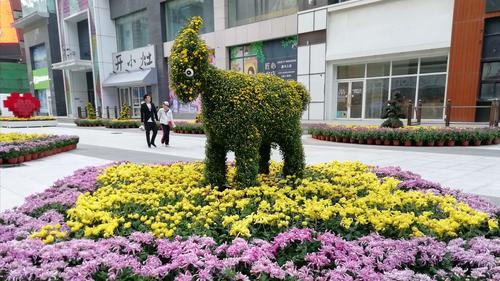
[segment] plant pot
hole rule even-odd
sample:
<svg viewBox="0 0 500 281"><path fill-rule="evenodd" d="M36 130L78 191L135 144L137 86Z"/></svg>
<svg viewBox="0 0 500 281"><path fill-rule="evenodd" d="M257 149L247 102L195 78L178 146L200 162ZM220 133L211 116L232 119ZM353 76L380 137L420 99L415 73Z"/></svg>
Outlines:
<svg viewBox="0 0 500 281"><path fill-rule="evenodd" d="M33 153L32 156L32 160L37 160L38 158L38 153Z"/></svg>
<svg viewBox="0 0 500 281"><path fill-rule="evenodd" d="M481 140L477 140L475 141L474 142L475 147L476 146L480 146L482 142Z"/></svg>
<svg viewBox="0 0 500 281"><path fill-rule="evenodd" d="M424 142L421 140L416 142L415 141L416 146L423 146Z"/></svg>
<svg viewBox="0 0 500 281"><path fill-rule="evenodd" d="M358 141L356 139L352 138L350 139L350 143L355 143Z"/></svg>
<svg viewBox="0 0 500 281"><path fill-rule="evenodd" d="M345 137L343 139L343 143L348 143L349 141L349 139Z"/></svg>
<svg viewBox="0 0 500 281"><path fill-rule="evenodd" d="M77 148L77 144L72 144L71 147L71 149L76 149Z"/></svg>
<svg viewBox="0 0 500 281"><path fill-rule="evenodd" d="M365 140L361 139L359 139L358 142L360 144L364 144L365 142Z"/></svg>
<svg viewBox="0 0 500 281"><path fill-rule="evenodd" d="M455 146L455 140L448 140L447 143L448 146Z"/></svg>
<svg viewBox="0 0 500 281"><path fill-rule="evenodd" d="M429 140L431 141L427 141L427 145L430 146L434 146L435 145L435 141L433 140Z"/></svg>
<svg viewBox="0 0 500 281"><path fill-rule="evenodd" d="M401 144L400 140L393 140L393 145L395 146L399 146Z"/></svg>
<svg viewBox="0 0 500 281"><path fill-rule="evenodd" d="M412 146L412 141L410 140L406 140L404 143L405 146Z"/></svg>
<svg viewBox="0 0 500 281"><path fill-rule="evenodd" d="M500 144L500 138L497 138L494 143L496 144Z"/></svg>
<svg viewBox="0 0 500 281"><path fill-rule="evenodd" d="M375 142L376 145L381 145L382 144L382 140L380 139L376 139Z"/></svg>
<svg viewBox="0 0 500 281"><path fill-rule="evenodd" d="M372 145L373 143L373 139L369 138L366 140L366 142L368 145Z"/></svg>
<svg viewBox="0 0 500 281"><path fill-rule="evenodd" d="M18 157L15 157L7 159L7 163L10 164L17 164L18 162Z"/></svg>
<svg viewBox="0 0 500 281"><path fill-rule="evenodd" d="M20 163L23 163L25 160L24 156L19 156L17 160L19 164Z"/></svg>
<svg viewBox="0 0 500 281"><path fill-rule="evenodd" d="M384 145L391 145L392 143L392 141L390 140L384 140L383 144L384 142Z"/></svg>
<svg viewBox="0 0 500 281"><path fill-rule="evenodd" d="M445 142L444 140L438 140L436 143L437 146L444 146Z"/></svg>
<svg viewBox="0 0 500 281"><path fill-rule="evenodd" d="M3 158L0 158L0 165L4 164L3 163Z"/></svg>
<svg viewBox="0 0 500 281"><path fill-rule="evenodd" d="M469 146L469 141L468 140L464 140L461 142L462 146Z"/></svg>
<svg viewBox="0 0 500 281"><path fill-rule="evenodd" d="M338 142L342 142L342 138L340 137L335 137L335 141Z"/></svg>
<svg viewBox="0 0 500 281"><path fill-rule="evenodd" d="M25 157L25 161L31 161L32 159L32 154L28 154L23 157Z"/></svg>
<svg viewBox="0 0 500 281"><path fill-rule="evenodd" d="M486 143L488 145L492 145L493 144L493 140L487 140Z"/></svg>

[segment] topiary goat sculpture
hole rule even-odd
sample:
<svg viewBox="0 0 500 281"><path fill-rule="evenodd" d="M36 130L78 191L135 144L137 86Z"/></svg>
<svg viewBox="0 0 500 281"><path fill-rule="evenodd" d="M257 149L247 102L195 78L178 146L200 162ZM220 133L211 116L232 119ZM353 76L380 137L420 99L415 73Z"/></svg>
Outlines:
<svg viewBox="0 0 500 281"><path fill-rule="evenodd" d="M301 136L302 130L300 124L301 116L309 101L309 93L302 85L294 81L286 81L274 75L264 74L251 75L218 69L208 62L209 53L206 45L198 34L203 21L200 17L194 17L180 32L173 45L170 58L171 67L170 76L172 85L179 99L185 102L193 101L200 93L201 97L203 120L207 137L205 177L208 183L221 187L226 184L226 159L228 151L234 151L236 159L236 174L234 179L238 186L247 187L257 184L257 173L269 173L269 163L272 145L279 145L284 161L283 174L301 176L305 165Z"/></svg>

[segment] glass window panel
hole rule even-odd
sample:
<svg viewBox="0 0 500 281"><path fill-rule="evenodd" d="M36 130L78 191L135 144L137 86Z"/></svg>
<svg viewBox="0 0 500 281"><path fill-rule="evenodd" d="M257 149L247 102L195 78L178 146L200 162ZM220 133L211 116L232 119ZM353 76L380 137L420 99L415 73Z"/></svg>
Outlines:
<svg viewBox="0 0 500 281"><path fill-rule="evenodd" d="M35 69L47 67L47 56L46 49L44 44L41 44L30 48L31 54L31 58L32 68Z"/></svg>
<svg viewBox="0 0 500 281"><path fill-rule="evenodd" d="M38 98L40 102L40 107L38 111L40 115L47 115L49 114L48 109L47 95L47 91L44 89L37 89L39 90L35 90L35 94L36 98Z"/></svg>
<svg viewBox="0 0 500 281"><path fill-rule="evenodd" d="M238 58L240 59L233 59L231 60L230 69L238 72L242 72L244 71L244 67L243 58Z"/></svg>
<svg viewBox="0 0 500 281"><path fill-rule="evenodd" d="M487 12L500 11L500 0L486 0L486 10Z"/></svg>
<svg viewBox="0 0 500 281"><path fill-rule="evenodd" d="M298 11L298 0L228 0L228 21L229 27L237 26L255 22L272 18L294 14Z"/></svg>
<svg viewBox="0 0 500 281"><path fill-rule="evenodd" d="M388 62L385 62L381 63L374 63L368 64L367 69L367 77L374 77L389 76L390 74L390 63Z"/></svg>
<svg viewBox="0 0 500 281"><path fill-rule="evenodd" d="M481 86L480 98L483 100L487 100L496 99L500 98L500 83L485 83L483 82Z"/></svg>
<svg viewBox="0 0 500 281"><path fill-rule="evenodd" d="M339 65L338 70L337 79L341 79L360 78L364 78L365 74L365 65L363 64L361 65L340 66Z"/></svg>
<svg viewBox="0 0 500 281"><path fill-rule="evenodd" d="M244 73L245 73L253 75L257 73L258 71L258 62L256 57L254 56L255 57L250 57L244 58Z"/></svg>
<svg viewBox="0 0 500 281"><path fill-rule="evenodd" d="M394 61L392 65L392 75L404 75L415 74L417 73L418 63L418 59L412 59L408 60Z"/></svg>
<svg viewBox="0 0 500 281"><path fill-rule="evenodd" d="M128 50L145 46L149 43L149 39L148 18L145 10L137 12L119 18L115 20L116 25L117 35L118 51Z"/></svg>
<svg viewBox="0 0 500 281"><path fill-rule="evenodd" d="M416 86L416 82L417 78L415 77L406 77L392 78L391 83L391 92L390 99L394 98L397 93L401 94L403 101L402 107L405 114L407 111L409 101L415 102Z"/></svg>
<svg viewBox="0 0 500 281"><path fill-rule="evenodd" d="M347 110L348 99L349 87L349 83L338 83L337 104L337 118L347 118L348 108Z"/></svg>
<svg viewBox="0 0 500 281"><path fill-rule="evenodd" d="M366 83L367 87L366 89L365 110L365 118L381 118L382 113L382 109L388 99L389 83L389 78L385 78L383 79L368 79Z"/></svg>
<svg viewBox="0 0 500 281"><path fill-rule="evenodd" d="M496 18L487 19L485 23L485 28L484 35L491 35L500 34L500 17L496 17Z"/></svg>
<svg viewBox="0 0 500 281"><path fill-rule="evenodd" d="M244 57L243 56L244 50L244 46L239 46L235 47L231 47L230 49L230 53L231 59L236 58Z"/></svg>
<svg viewBox="0 0 500 281"><path fill-rule="evenodd" d="M483 63L482 74L482 80L496 80L500 81L500 62L492 62L490 63Z"/></svg>
<svg viewBox="0 0 500 281"><path fill-rule="evenodd" d="M423 107L422 110L422 119L443 119L443 111L445 90L446 80L446 75L432 75L430 76L421 76L419 80L419 92L418 97L422 102Z"/></svg>
<svg viewBox="0 0 500 281"><path fill-rule="evenodd" d="M165 6L166 10L165 14L166 18L166 29L167 41L171 41L174 40L178 33L188 20L195 16L200 16L204 21L200 33L204 33L213 32L214 28L214 15L213 0L175 0L173 1L167 1Z"/></svg>
<svg viewBox="0 0 500 281"><path fill-rule="evenodd" d="M422 58L421 60L420 73L433 73L446 72L447 70L447 56L440 56L442 57Z"/></svg>
<svg viewBox="0 0 500 281"><path fill-rule="evenodd" d="M500 35L495 35L497 36L488 36L484 38L483 47L483 58L500 58Z"/></svg>

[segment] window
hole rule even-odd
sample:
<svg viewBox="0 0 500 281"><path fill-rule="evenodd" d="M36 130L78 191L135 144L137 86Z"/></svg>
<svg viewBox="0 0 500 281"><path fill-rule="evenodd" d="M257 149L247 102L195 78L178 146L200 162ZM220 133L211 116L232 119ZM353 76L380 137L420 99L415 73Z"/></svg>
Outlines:
<svg viewBox="0 0 500 281"><path fill-rule="evenodd" d="M366 85L365 115L365 118L381 118L382 112L383 107L388 99L389 81L388 77L383 79L371 79L367 80Z"/></svg>
<svg viewBox="0 0 500 281"><path fill-rule="evenodd" d="M489 12L500 11L500 0L486 0L486 12Z"/></svg>
<svg viewBox="0 0 500 281"><path fill-rule="evenodd" d="M46 49L44 44L39 44L41 45L34 46L30 48L31 56L31 61L32 69L37 69L47 67L47 56Z"/></svg>
<svg viewBox="0 0 500 281"><path fill-rule="evenodd" d="M247 24L272 18L295 14L298 10L298 5L297 0L228 0L228 11L229 27L232 27Z"/></svg>
<svg viewBox="0 0 500 281"><path fill-rule="evenodd" d="M500 17L497 18L487 19L485 23L485 28L483 45L482 66L480 100L488 100L500 98Z"/></svg>
<svg viewBox="0 0 500 281"><path fill-rule="evenodd" d="M412 59L408 60L394 61L392 67L393 68L392 75L406 75L417 74L418 63L418 59Z"/></svg>
<svg viewBox="0 0 500 281"><path fill-rule="evenodd" d="M422 109L422 119L438 119L442 118L443 114L443 110L445 90L446 80L446 75L435 75L421 76L419 80L419 86L418 99L422 101L423 108Z"/></svg>
<svg viewBox="0 0 500 281"><path fill-rule="evenodd" d="M423 74L433 73L446 72L447 70L447 56L441 56L443 57L423 58L421 60L420 73Z"/></svg>
<svg viewBox="0 0 500 281"><path fill-rule="evenodd" d="M249 45L233 47L230 50L231 60L230 69L239 72L243 72L249 74L257 74L258 70L257 51L255 45L251 44Z"/></svg>
<svg viewBox="0 0 500 281"><path fill-rule="evenodd" d="M200 16L204 21L200 33L208 33L214 31L214 17L213 0L175 0L173 1L167 1L165 5L166 29L166 37L168 42L174 40L178 33L188 20L195 16Z"/></svg>
<svg viewBox="0 0 500 281"><path fill-rule="evenodd" d="M148 21L146 13L146 9L142 11L136 12L128 15L117 18L115 22L116 26L117 39L118 51L123 51L142 47L146 46L149 42L149 36Z"/></svg>
<svg viewBox="0 0 500 281"><path fill-rule="evenodd" d="M384 63L376 63L368 64L367 67L367 77L380 77L389 76L390 72L390 62L386 62Z"/></svg>
<svg viewBox="0 0 500 281"><path fill-rule="evenodd" d="M340 66L338 68L338 79L343 79L360 78L364 78L365 74L365 65L363 64L361 65Z"/></svg>

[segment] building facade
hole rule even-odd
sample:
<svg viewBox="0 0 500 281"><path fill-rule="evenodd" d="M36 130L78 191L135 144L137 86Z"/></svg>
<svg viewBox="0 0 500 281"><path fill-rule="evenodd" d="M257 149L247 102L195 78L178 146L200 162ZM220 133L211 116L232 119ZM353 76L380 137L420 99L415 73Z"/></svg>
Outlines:
<svg viewBox="0 0 500 281"><path fill-rule="evenodd" d="M498 9L500 0L362 0L340 1L324 6L328 1L302 1L300 7L306 9L298 13L298 80L309 88L312 98L305 119L316 120L359 120L380 119L384 103L397 93L403 95L405 104L422 102L422 118L429 120L443 120L445 112L445 101L450 99L454 107L451 114L452 121L487 121L488 107L492 100L500 98L498 59L500 55L499 48Z"/></svg>
<svg viewBox="0 0 500 281"><path fill-rule="evenodd" d="M63 75L61 70L56 70L51 67L52 63L57 63L61 61L60 43L55 5L55 0L22 0L22 17L15 21L14 26L19 29L23 29L24 44L24 48L26 56L27 70L30 87L30 91L40 100L41 105L38 114L41 115L66 116L67 112L66 103L66 98L64 92Z"/></svg>

